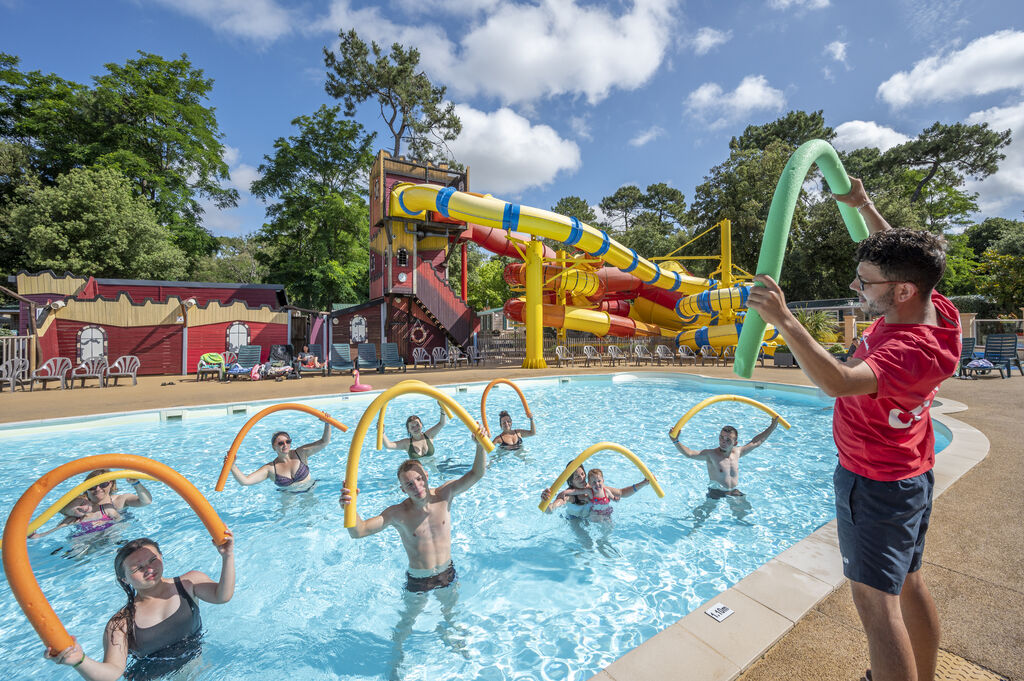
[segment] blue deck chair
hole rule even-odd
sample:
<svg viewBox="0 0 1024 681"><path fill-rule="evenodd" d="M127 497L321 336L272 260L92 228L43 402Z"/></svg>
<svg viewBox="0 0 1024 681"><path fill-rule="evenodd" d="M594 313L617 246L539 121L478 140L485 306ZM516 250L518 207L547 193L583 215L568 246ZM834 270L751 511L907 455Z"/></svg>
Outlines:
<svg viewBox="0 0 1024 681"><path fill-rule="evenodd" d="M346 343L340 344L331 344L331 356L329 364L330 371L351 371L356 368L356 364L352 359L351 346Z"/></svg>
<svg viewBox="0 0 1024 681"><path fill-rule="evenodd" d="M239 347L236 361L225 373L226 378L248 377L253 367L260 363L261 359L262 349L261 345L243 345Z"/></svg>
<svg viewBox="0 0 1024 681"><path fill-rule="evenodd" d="M1001 333L999 334L991 334L986 337L983 359L988 360L999 373L1001 378L1006 378L1012 375L1012 367L1016 366L1024 377L1024 370L1018 357L1016 343L1016 333ZM989 373L986 369L981 370L968 367L972 374L982 373Z"/></svg>
<svg viewBox="0 0 1024 681"><path fill-rule="evenodd" d="M962 348L957 373L954 375L958 378L969 379L974 378L970 375L970 371L967 367L967 364L972 361L976 342L976 338L972 337L964 337L962 340Z"/></svg>
<svg viewBox="0 0 1024 681"><path fill-rule="evenodd" d="M377 351L377 346L372 343L360 343L358 346L358 368L361 370L375 369L378 373L383 373L384 369L378 356Z"/></svg>
<svg viewBox="0 0 1024 681"><path fill-rule="evenodd" d="M399 353L397 343L386 342L381 345L382 356L381 363L382 370L389 368L401 369L403 372L407 371L406 363Z"/></svg>

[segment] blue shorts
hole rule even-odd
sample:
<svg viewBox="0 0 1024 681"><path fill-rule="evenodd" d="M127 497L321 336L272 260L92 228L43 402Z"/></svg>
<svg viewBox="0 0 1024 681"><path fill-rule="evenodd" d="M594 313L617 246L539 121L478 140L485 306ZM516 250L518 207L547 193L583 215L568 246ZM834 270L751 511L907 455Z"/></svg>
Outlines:
<svg viewBox="0 0 1024 681"><path fill-rule="evenodd" d="M891 594L899 595L907 575L920 569L932 505L934 478L932 471L899 481L875 481L837 466L834 475L839 540L845 576L849 579Z"/></svg>

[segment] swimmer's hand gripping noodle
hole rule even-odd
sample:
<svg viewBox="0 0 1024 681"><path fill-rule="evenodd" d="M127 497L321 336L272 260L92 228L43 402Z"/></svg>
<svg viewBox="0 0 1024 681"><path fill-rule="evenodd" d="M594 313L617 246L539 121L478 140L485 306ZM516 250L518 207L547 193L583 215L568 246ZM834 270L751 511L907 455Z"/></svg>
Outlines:
<svg viewBox="0 0 1024 681"><path fill-rule="evenodd" d="M376 449L379 451L383 449L383 440L384 420L386 413L386 405L380 409L378 420L376 434ZM443 402L438 402L439 406L444 412L448 419L453 419L454 415L450 408ZM422 382L415 379L405 379L392 388L408 384L422 384Z"/></svg>
<svg viewBox="0 0 1024 681"><path fill-rule="evenodd" d="M561 487L584 461L599 451L608 450L619 452L629 459L642 473L660 499L664 497L664 493L656 479L643 462L630 450L618 444L610 442L599 442L586 449L570 463L549 488L549 498L541 502L538 507L542 512L546 510L551 501L555 498L556 491Z"/></svg>
<svg viewBox="0 0 1024 681"><path fill-rule="evenodd" d="M490 432L487 422L486 411L486 399L489 392L496 384L506 384L512 387L516 392L520 399L527 417L532 419L532 414L527 403L525 396L517 385L510 380L503 378L496 378L489 383L485 388L482 394L481 401L481 419L484 430L489 436Z"/></svg>
<svg viewBox="0 0 1024 681"><path fill-rule="evenodd" d="M347 464L344 486L350 490L351 502L345 508L345 518L344 527L349 528L356 526L356 507L358 496L358 469L362 443L371 424L380 411L390 400L401 395L413 393L431 397L447 407L456 416L476 435L479 426L461 405L445 394L422 382L414 380L407 380L390 388L379 395L365 411L353 433ZM493 451L494 445L486 436L476 437L487 452Z"/></svg>
<svg viewBox="0 0 1024 681"><path fill-rule="evenodd" d="M153 476L129 470L118 470L101 474L88 479L78 484L33 520L27 528L27 534L31 534L41 527L76 497L86 490L99 484L113 480L125 478L145 480L157 480Z"/></svg>
<svg viewBox="0 0 1024 681"><path fill-rule="evenodd" d="M682 428L693 416L706 407L717 402L728 401L733 401L751 405L763 411L773 417L779 419L779 424L783 426L787 430L791 428L789 422L768 406L747 397L725 394L727 395L719 395L708 398L695 405L684 414L670 431L670 437L677 438Z"/></svg>
<svg viewBox="0 0 1024 681"><path fill-rule="evenodd" d="M250 429L260 420L269 414L284 410L290 410L301 411L312 415L342 431L347 431L347 426L321 411L300 403L283 403L265 408L249 419L236 436L225 457L223 466L214 489L219 492L223 491L231 466L234 464L238 449Z"/></svg>
<svg viewBox="0 0 1024 681"><path fill-rule="evenodd" d="M9 516L3 534L2 558L4 570L14 596L45 645L56 651L61 651L73 645L73 641L42 592L33 574L28 555L26 536L32 513L48 492L68 478L102 468L127 468L150 475L167 485L184 499L200 518L216 544L221 546L227 539L227 527L203 495L181 474L160 462L140 456L116 453L84 457L64 464L42 476L25 491L16 503Z"/></svg>
<svg viewBox="0 0 1024 681"><path fill-rule="evenodd" d="M789 231L794 211L805 177L812 164L818 164L833 193L842 195L851 191L851 182L833 147L823 140L811 140L800 146L789 159L781 175L774 194L764 232L756 273L770 275L775 281L779 279ZM734 360L734 374L750 379L767 325L755 310L750 309L745 316ZM853 241L858 242L868 237L868 231L862 216L852 207L839 203L840 213Z"/></svg>

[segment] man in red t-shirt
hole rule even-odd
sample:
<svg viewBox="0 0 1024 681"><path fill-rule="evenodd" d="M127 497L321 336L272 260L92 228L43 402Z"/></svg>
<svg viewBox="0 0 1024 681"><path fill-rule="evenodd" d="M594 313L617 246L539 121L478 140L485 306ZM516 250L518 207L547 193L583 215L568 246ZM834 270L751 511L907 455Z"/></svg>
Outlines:
<svg viewBox="0 0 1024 681"><path fill-rule="evenodd" d="M758 275L747 304L779 329L807 376L826 393L836 398L833 432L840 459L834 477L840 545L845 575L850 579L853 598L868 638L872 681L929 681L934 678L939 638L937 610L920 572L933 492L934 436L928 410L941 382L952 375L960 354L961 336L958 311L948 299L933 290L945 270L944 241L930 232L891 228L869 199L860 180L851 178L852 192L834 198L860 211L872 235L858 246L856 275L849 287L858 293L863 311L880 317L863 334L864 341L846 364L837 361L812 338L787 308L782 290L770 277Z"/></svg>

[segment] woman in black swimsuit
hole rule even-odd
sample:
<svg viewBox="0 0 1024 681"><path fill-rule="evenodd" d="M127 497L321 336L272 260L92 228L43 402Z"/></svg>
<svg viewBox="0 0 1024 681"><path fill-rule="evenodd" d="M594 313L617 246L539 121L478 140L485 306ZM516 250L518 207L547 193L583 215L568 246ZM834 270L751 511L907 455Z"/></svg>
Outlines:
<svg viewBox="0 0 1024 681"><path fill-rule="evenodd" d="M406 422L408 437L393 442L383 435L382 442L385 448L396 450L406 450L410 459L419 459L433 456L435 452L433 440L448 421L446 415L442 407L438 423L424 431L422 421L418 415L411 415Z"/></svg>
<svg viewBox="0 0 1024 681"><path fill-rule="evenodd" d="M202 624L196 599L219 604L230 600L234 592L235 573L232 535L228 531L226 543L216 547L222 558L220 580L215 582L203 572L191 571L170 580L163 576L163 559L156 541L145 538L133 540L120 548L114 560L116 580L128 596L128 603L110 619L104 632L104 654L102 662L86 656L78 642L60 652L47 649L46 657L60 664L69 665L88 681L114 681L122 676L129 681L140 681L157 678L175 672L199 657L201 653Z"/></svg>
<svg viewBox="0 0 1024 681"><path fill-rule="evenodd" d="M273 480L278 490L292 492L307 492L312 489L316 482L312 477L308 464L308 457L320 451L329 444L332 426L325 421L322 439L292 449L290 435L283 430L272 435L272 446L277 455L276 459L264 465L247 475L242 473L237 464L232 465L231 472L236 481L245 486L253 485L268 479Z"/></svg>
<svg viewBox="0 0 1024 681"><path fill-rule="evenodd" d="M535 435L536 431L533 416L529 414L530 430L516 429L512 429L512 419L509 413L503 410L499 415L499 420L502 430L498 435L493 438L493 443L497 446L504 450L512 451L521 449L523 445L523 438Z"/></svg>

